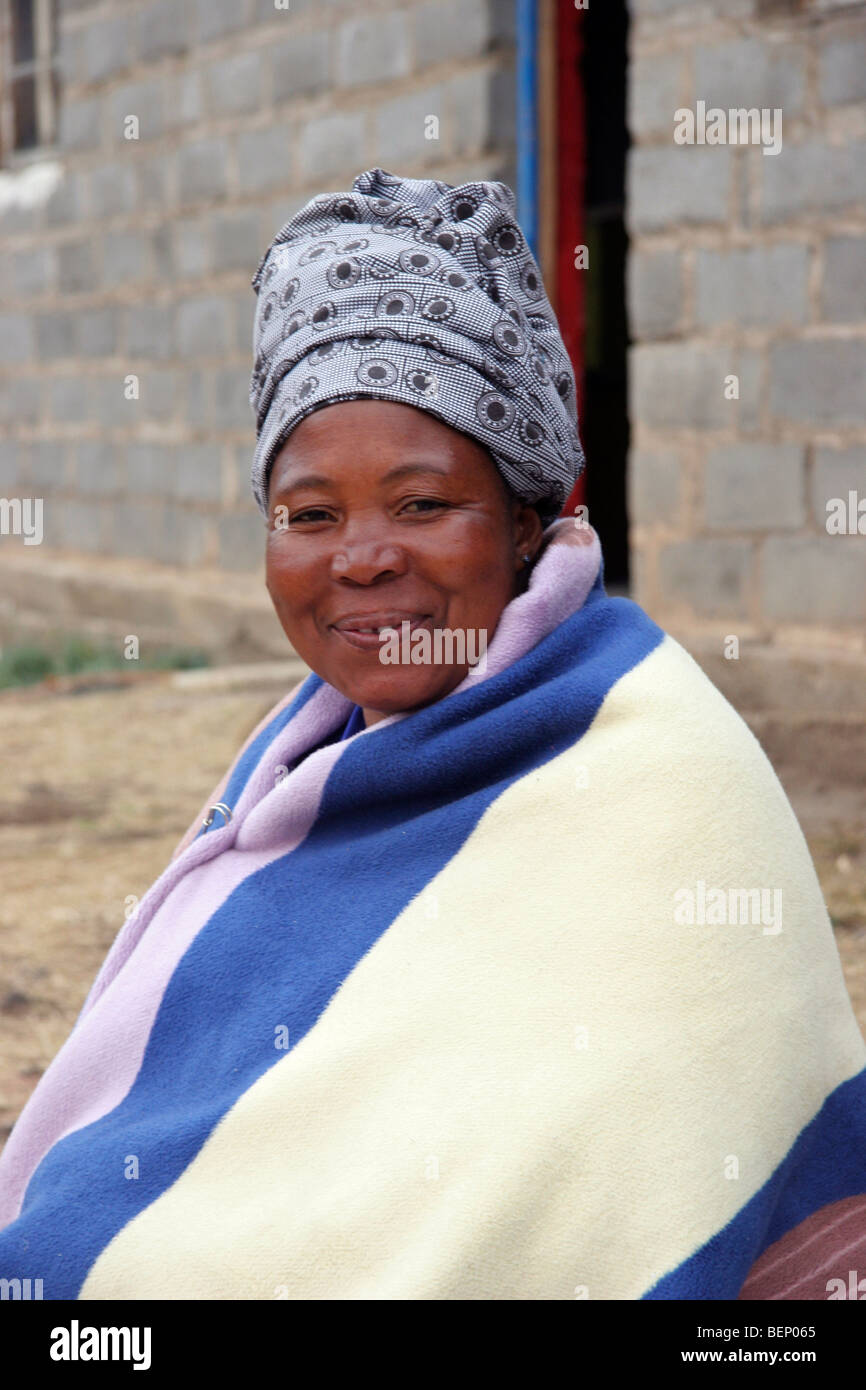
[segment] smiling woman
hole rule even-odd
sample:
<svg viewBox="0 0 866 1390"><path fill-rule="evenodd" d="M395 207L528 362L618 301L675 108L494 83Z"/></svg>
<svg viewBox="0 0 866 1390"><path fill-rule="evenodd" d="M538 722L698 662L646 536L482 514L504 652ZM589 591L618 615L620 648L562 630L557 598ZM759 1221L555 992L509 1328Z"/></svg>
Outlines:
<svg viewBox="0 0 866 1390"><path fill-rule="evenodd" d="M542 525L536 508L511 495L488 453L475 441L415 407L392 402L358 401L331 405L304 418L278 454L271 478L266 570L268 591L289 642L315 672L362 707L367 727L392 713L420 708L453 691L468 673L469 663L385 664L380 630L392 631L408 620L411 630L494 633L504 606L517 596L527 564L540 544Z"/></svg>
<svg viewBox="0 0 866 1390"><path fill-rule="evenodd" d="M267 587L288 640L313 669L251 736L167 867L119 933L63 1049L38 1084L0 1160L0 1275L41 1281L45 1299L822 1299L866 1250L866 1061L815 872L787 798L754 736L687 654L634 603L605 593L600 542L590 526L558 515L582 466L572 369L506 185L403 179L377 168L358 175L351 190L314 199L281 230L256 271L254 493L267 523ZM487 635L485 665L467 660L468 644L426 663L382 661L388 629ZM729 903L773 902L773 915L683 913L682 900L708 884Z"/></svg>

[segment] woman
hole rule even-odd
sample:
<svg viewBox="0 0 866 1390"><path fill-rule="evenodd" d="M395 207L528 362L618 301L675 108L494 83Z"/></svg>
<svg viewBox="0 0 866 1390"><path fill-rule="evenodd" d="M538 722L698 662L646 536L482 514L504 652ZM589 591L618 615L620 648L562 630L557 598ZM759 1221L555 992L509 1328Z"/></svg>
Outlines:
<svg viewBox="0 0 866 1390"><path fill-rule="evenodd" d="M252 487L267 521L267 587L288 639L314 673L263 722L111 949L71 1036L25 1108L1 1160L0 1275L43 1279L45 1298L541 1299L824 1298L864 1237L866 1051L847 997L830 925L804 841L782 789L752 734L687 654L634 604L605 595L597 536L559 514L581 465L572 370L506 185L402 179L377 168L357 176L350 191L315 199L284 226L258 268L252 401L258 425Z"/></svg>

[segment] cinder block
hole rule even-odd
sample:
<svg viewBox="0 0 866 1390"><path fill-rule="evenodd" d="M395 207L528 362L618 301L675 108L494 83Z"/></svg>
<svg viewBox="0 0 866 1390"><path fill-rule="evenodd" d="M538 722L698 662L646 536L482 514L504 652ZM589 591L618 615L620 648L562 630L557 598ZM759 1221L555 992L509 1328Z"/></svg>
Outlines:
<svg viewBox="0 0 866 1390"><path fill-rule="evenodd" d="M75 316L76 342L76 354L89 358L111 356L117 351L118 331L118 321L117 310L111 306L92 309L83 309Z"/></svg>
<svg viewBox="0 0 866 1390"><path fill-rule="evenodd" d="M822 292L822 316L831 321L854 321L866 318L866 237L841 237L827 240L825 244L825 265Z"/></svg>
<svg viewBox="0 0 866 1390"><path fill-rule="evenodd" d="M292 150L297 142L290 123L284 122L279 126L259 131L242 132L237 138L237 158L240 187L243 193L255 193L288 184L292 177ZM321 122L312 121L304 126L302 144L307 141L310 131Z"/></svg>
<svg viewBox="0 0 866 1390"><path fill-rule="evenodd" d="M226 352L229 334L227 302L217 295L198 298L192 298L179 302L177 310L177 331L179 352L184 358L197 357L211 357Z"/></svg>
<svg viewBox="0 0 866 1390"><path fill-rule="evenodd" d="M0 494L7 496L14 495L19 476L26 471L26 456L28 452L28 446L24 445L13 439L0 437Z"/></svg>
<svg viewBox="0 0 866 1390"><path fill-rule="evenodd" d="M67 100L61 101L59 111L59 143L63 149L71 151L91 150L97 148L101 141L102 102L97 98L74 101Z"/></svg>
<svg viewBox="0 0 866 1390"><path fill-rule="evenodd" d="M197 368L187 372L180 379L181 390L184 400L184 417L189 426L197 430L213 429L212 412L213 390L212 373Z"/></svg>
<svg viewBox="0 0 866 1390"><path fill-rule="evenodd" d="M123 161L99 166L92 171L89 177L89 208L91 216L96 219L108 218L123 213L129 212L136 206L136 183L130 157Z"/></svg>
<svg viewBox="0 0 866 1390"><path fill-rule="evenodd" d="M64 440L40 440L30 443L26 481L27 485L45 494L64 492L67 446Z"/></svg>
<svg viewBox="0 0 866 1390"><path fill-rule="evenodd" d="M125 322L126 350L129 355L136 358L164 359L172 357L175 351L174 305L142 303L126 307L123 311Z"/></svg>
<svg viewBox="0 0 866 1390"><path fill-rule="evenodd" d="M762 221L767 224L788 220L802 214L817 214L825 218L835 211L866 200L866 141L854 141L842 147L816 141L800 145L785 144L778 156L764 157L760 161Z"/></svg>
<svg viewBox="0 0 866 1390"><path fill-rule="evenodd" d="M140 422L142 416L141 399L129 399L126 392L126 371L117 369L100 375L91 377L89 383L89 394L91 416L96 422L106 428L119 428L130 429L136 427Z"/></svg>
<svg viewBox="0 0 866 1390"><path fill-rule="evenodd" d="M661 591L666 599L690 606L699 615L709 617L746 617L748 609L748 589L754 562L753 544L747 541L697 538L668 545L660 552L658 568Z"/></svg>
<svg viewBox="0 0 866 1390"><path fill-rule="evenodd" d="M699 250L696 261L696 322L702 326L713 326L725 322L761 325L802 323L807 319L808 248L802 243L752 247L727 251Z"/></svg>
<svg viewBox="0 0 866 1390"><path fill-rule="evenodd" d="M177 195L182 204L186 204L223 197L227 186L228 146L223 138L210 138L196 141L183 147L178 154L178 180Z"/></svg>
<svg viewBox="0 0 866 1390"><path fill-rule="evenodd" d="M51 228L59 226L68 227L81 220L83 213L82 181L78 174L65 170L61 178L44 203L42 211L42 225ZM90 212L98 212L92 206ZM22 226L21 230L28 230Z"/></svg>
<svg viewBox="0 0 866 1390"><path fill-rule="evenodd" d="M214 381L215 395L213 414L213 424L216 429L236 430L241 429L253 433L253 419L248 396L249 373L233 365L216 372Z"/></svg>
<svg viewBox="0 0 866 1390"><path fill-rule="evenodd" d="M83 73L85 80L92 82L101 81L116 74L136 61L137 55L132 27L126 15L113 18L101 18L90 23L83 31Z"/></svg>
<svg viewBox="0 0 866 1390"><path fill-rule="evenodd" d="M727 222L732 175L732 150L730 146L672 146L661 148L634 147L630 150L627 162L627 215L632 235L673 227Z"/></svg>
<svg viewBox="0 0 866 1390"><path fill-rule="evenodd" d="M449 135L454 140L461 117L459 106L455 109L453 121L448 120L444 85L440 84L420 91L414 90L378 106L375 116L377 160L390 169L416 161L426 162L442 157L443 149L448 149ZM463 119L470 121L470 128L462 138L478 139L477 132L483 124L483 116L479 111L481 96L476 82L475 90L467 95L465 91L455 93L455 103L463 102ZM439 140L428 140L424 133L430 115L439 119ZM359 117L354 121L357 137L362 136L361 121Z"/></svg>
<svg viewBox="0 0 866 1390"><path fill-rule="evenodd" d="M866 422L866 341L833 339L784 342L773 345L770 351L770 407L772 415L783 421L811 423L836 427Z"/></svg>
<svg viewBox="0 0 866 1390"><path fill-rule="evenodd" d="M58 248L58 288L61 295L92 291L96 287L97 278L92 240L62 243Z"/></svg>
<svg viewBox="0 0 866 1390"><path fill-rule="evenodd" d="M235 347L237 351L249 356L250 372L252 371L253 351L253 330L256 305L256 295L251 291L233 297L235 332Z"/></svg>
<svg viewBox="0 0 866 1390"><path fill-rule="evenodd" d="M134 200L136 209L147 213L153 209L165 210L176 201L174 194L176 186L176 154L170 149L162 151L158 157L148 158L136 158L133 171L134 179Z"/></svg>
<svg viewBox="0 0 866 1390"><path fill-rule="evenodd" d="M862 101L866 96L866 34L861 33L832 40L825 44L819 55L819 89L822 102L828 106Z"/></svg>
<svg viewBox="0 0 866 1390"><path fill-rule="evenodd" d="M327 87L329 82L329 33L325 31L313 31L276 44L271 51L273 83L273 100L278 103L295 99L300 96L308 96Z"/></svg>
<svg viewBox="0 0 866 1390"><path fill-rule="evenodd" d="M188 502L219 504L221 500L222 484L221 451L219 445L212 443L186 443L177 447L174 472L174 496Z"/></svg>
<svg viewBox="0 0 866 1390"><path fill-rule="evenodd" d="M669 524L675 521L680 504L681 482L681 463L676 451L670 450L633 449L629 456L627 472L629 521L633 524L644 525L659 521Z"/></svg>
<svg viewBox="0 0 866 1390"><path fill-rule="evenodd" d="M158 421L162 424L176 417L180 388L176 370L172 368L159 368L149 365L140 374L140 398L137 407L142 419Z"/></svg>
<svg viewBox="0 0 866 1390"><path fill-rule="evenodd" d="M112 289L148 280L151 274L148 237L134 231L116 231L107 233L103 241L103 283Z"/></svg>
<svg viewBox="0 0 866 1390"><path fill-rule="evenodd" d="M190 217L174 220L171 227L173 260L178 278L196 279L206 274L212 267L212 258L210 250L210 228L212 219L202 217L194 218Z"/></svg>
<svg viewBox="0 0 866 1390"><path fill-rule="evenodd" d="M60 424L78 423L88 418L88 402L87 379L80 376L54 375L49 384L49 393L50 411L52 419Z"/></svg>
<svg viewBox="0 0 866 1390"><path fill-rule="evenodd" d="M694 88L696 100L704 100L708 106L725 109L782 108L785 118L801 111L804 102L807 52L806 44L781 44L754 37L706 46L698 44L694 56Z"/></svg>
<svg viewBox="0 0 866 1390"><path fill-rule="evenodd" d="M0 364L15 364L33 359L34 345L33 323L29 315L17 313L0 313Z"/></svg>
<svg viewBox="0 0 866 1390"><path fill-rule="evenodd" d="M336 66L336 81L338 86L349 87L373 83L389 83L410 73L410 53L406 17L400 10L352 18L341 25L337 35Z"/></svg>
<svg viewBox="0 0 866 1390"><path fill-rule="evenodd" d="M133 443L127 446L126 455L125 478L126 490L131 496L169 498L174 493L174 483L178 460L175 447L151 443Z"/></svg>
<svg viewBox="0 0 866 1390"><path fill-rule="evenodd" d="M72 356L75 351L76 314L68 311L58 310L52 312L33 316L36 335L36 354L39 359L46 360Z"/></svg>
<svg viewBox="0 0 866 1390"><path fill-rule="evenodd" d="M719 428L731 422L732 402L725 399L725 377L733 370L730 352L723 347L698 347L689 343L636 345L630 351L629 415L651 426L696 429Z"/></svg>
<svg viewBox="0 0 866 1390"><path fill-rule="evenodd" d="M445 93L440 95L441 88L432 88L425 94L430 114L440 114L438 103L443 102L447 116L447 129L439 128L439 140L427 140L424 120L420 126L419 158L433 159L447 153L454 157L480 153L488 149L495 139L502 139L502 133L494 119L493 85L496 75L494 70L476 70L454 76L445 85Z"/></svg>
<svg viewBox="0 0 866 1390"><path fill-rule="evenodd" d="M7 425L35 424L40 418L43 389L43 379L41 374L23 376L0 372L0 422Z"/></svg>
<svg viewBox="0 0 866 1390"><path fill-rule="evenodd" d="M806 520L804 447L796 444L777 444L755 443L725 445L710 450L706 461L704 490L706 523L708 527L741 530L776 530L802 527Z"/></svg>
<svg viewBox="0 0 866 1390"><path fill-rule="evenodd" d="M672 140L675 111L683 106L686 93L684 59L681 53L644 55L637 54L629 66L627 93L629 130L633 136L645 136L662 132Z"/></svg>
<svg viewBox="0 0 866 1390"><path fill-rule="evenodd" d="M681 255L679 251L649 252L638 250L632 252L627 261L627 289L629 314L633 336L642 339L668 336L676 332L682 315L683 296Z"/></svg>
<svg viewBox="0 0 866 1390"><path fill-rule="evenodd" d="M196 9L197 33L199 42L206 42L242 28L246 22L246 7L237 0L197 0ZM291 0L291 12L293 16L298 7L298 0Z"/></svg>
<svg viewBox="0 0 866 1390"><path fill-rule="evenodd" d="M765 358L762 350L741 349L737 355L736 374L738 378L739 397L737 401L738 423L740 431L746 433L758 430L761 426L763 412L766 400L765 377Z"/></svg>
<svg viewBox="0 0 866 1390"><path fill-rule="evenodd" d="M216 215L210 220L213 246L213 268L218 271L250 268L250 276L261 254L260 246L259 217L257 212Z"/></svg>
<svg viewBox="0 0 866 1390"><path fill-rule="evenodd" d="M229 571L263 572L266 534L264 519L259 510L221 516L218 523L219 567Z"/></svg>
<svg viewBox="0 0 866 1390"><path fill-rule="evenodd" d="M412 10L411 18L416 66L420 68L454 60L465 61L485 53L492 40L494 25L493 7L485 0L428 0Z"/></svg>
<svg viewBox="0 0 866 1390"><path fill-rule="evenodd" d="M138 119L138 139L142 142L158 137L163 131L163 88L158 78L154 78L125 84L112 94L110 107L112 140L132 144L125 136L126 124L130 115Z"/></svg>
<svg viewBox="0 0 866 1390"><path fill-rule="evenodd" d="M762 560L763 611L770 620L798 624L821 623L862 625L866 620L866 549L861 536L826 536L820 537L770 537L764 542Z"/></svg>
<svg viewBox="0 0 866 1390"><path fill-rule="evenodd" d="M177 4L175 0L156 0L156 2L137 9L136 18L139 55L142 61L152 61L168 56L180 55L186 52L190 45L190 8L188 4Z"/></svg>
<svg viewBox="0 0 866 1390"><path fill-rule="evenodd" d="M257 109L263 102L263 71L261 51L239 52L224 61L213 64L206 72L208 108L213 116L233 115Z"/></svg>
<svg viewBox="0 0 866 1390"><path fill-rule="evenodd" d="M178 71L172 70L164 75L164 98L165 108L164 121L166 129L173 129L196 122L202 118L204 105L203 101L201 76L198 70L185 68Z"/></svg>
<svg viewBox="0 0 866 1390"><path fill-rule="evenodd" d="M104 496L119 495L123 489L125 477L123 446L101 440L78 441L73 447L75 485L79 492Z"/></svg>
<svg viewBox="0 0 866 1390"><path fill-rule="evenodd" d="M329 179L345 173L351 169L356 171L364 167L365 134L364 130L365 118L363 113L338 112L309 120L303 124L299 142L301 176L306 182L314 178Z"/></svg>
<svg viewBox="0 0 866 1390"><path fill-rule="evenodd" d="M850 491L856 492L858 501L866 499L866 446L861 445L843 449L822 448L817 450L812 475L811 499L813 517L821 529L826 531L828 516L828 502L837 499L843 499L847 511ZM850 524L850 517L846 515L846 524ZM858 514L858 535L860 523Z"/></svg>
<svg viewBox="0 0 866 1390"><path fill-rule="evenodd" d="M25 250L12 254L9 263L10 268L7 292L10 298L26 298L55 290L57 281L57 252L55 246L41 245L32 245Z"/></svg>

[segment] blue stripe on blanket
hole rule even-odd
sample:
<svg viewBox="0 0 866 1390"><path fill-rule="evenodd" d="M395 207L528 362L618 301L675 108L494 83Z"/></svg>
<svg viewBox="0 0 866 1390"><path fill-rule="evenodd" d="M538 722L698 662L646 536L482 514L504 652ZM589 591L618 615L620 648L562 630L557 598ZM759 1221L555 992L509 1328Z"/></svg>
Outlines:
<svg viewBox="0 0 866 1390"><path fill-rule="evenodd" d="M723 1284L738 1292L752 1266L772 1244L822 1207L863 1193L863 1156L866 1151L866 1069L834 1089L813 1121L802 1132L772 1176L731 1221L690 1258L661 1279L643 1296L645 1300L706 1300L729 1296L715 1291ZM852 1115L860 1118L859 1144L851 1141ZM775 1213L768 1225L767 1211ZM796 1171L797 1183L789 1181Z"/></svg>
<svg viewBox="0 0 866 1390"><path fill-rule="evenodd" d="M583 736L612 687L662 641L664 633L629 600L607 598L599 578L585 605L515 664L467 691L428 706L376 735L350 743L329 774L316 821L304 843L246 878L202 928L173 972L153 1025L138 1076L125 1099L109 1114L56 1143L30 1178L20 1218L0 1234L3 1273L8 1277L39 1274L48 1299L76 1298L94 1261L118 1231L168 1189L198 1153L218 1122L256 1080L286 1054L274 1047L275 1027L287 1025L291 1048L312 1028L343 981L390 924L461 848L492 801L510 784L557 756ZM126 1155L138 1156L138 1179L124 1177ZM81 1202L81 1191L92 1191L93 1202ZM267 744L257 739L259 757Z"/></svg>

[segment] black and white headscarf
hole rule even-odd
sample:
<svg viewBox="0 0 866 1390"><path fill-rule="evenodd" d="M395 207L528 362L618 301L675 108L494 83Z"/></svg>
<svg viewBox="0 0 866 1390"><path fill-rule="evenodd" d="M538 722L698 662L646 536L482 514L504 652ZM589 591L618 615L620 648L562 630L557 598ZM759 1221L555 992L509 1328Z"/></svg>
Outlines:
<svg viewBox="0 0 866 1390"><path fill-rule="evenodd" d="M349 192L317 195L283 226L262 259L251 283L257 294L250 401L256 416L257 442L252 471L253 494L266 516L270 466L292 429L315 408L343 400L369 398L396 401L425 409L485 446L514 494L537 506L545 526L558 516L585 461L578 433L574 373L535 260L518 225L513 191L503 182L473 182L454 187L441 181L403 178L378 168L357 175Z"/></svg>

